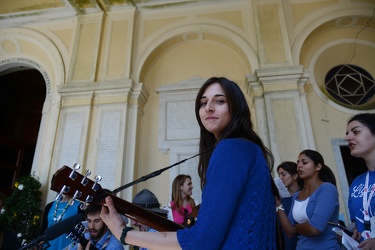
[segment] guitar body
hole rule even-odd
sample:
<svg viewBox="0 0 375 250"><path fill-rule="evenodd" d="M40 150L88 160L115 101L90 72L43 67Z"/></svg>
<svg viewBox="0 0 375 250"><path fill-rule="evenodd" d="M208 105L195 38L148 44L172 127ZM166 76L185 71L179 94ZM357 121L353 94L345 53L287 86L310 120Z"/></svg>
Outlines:
<svg viewBox="0 0 375 250"><path fill-rule="evenodd" d="M200 206L200 204L194 208L190 215L185 218L184 221L183 225L186 227L190 227L194 225L195 225L197 218Z"/></svg>
<svg viewBox="0 0 375 250"><path fill-rule="evenodd" d="M64 193L70 195L75 199L88 204L97 203L97 204L106 205L104 200L107 196L111 196L115 205L116 210L121 214L126 216L158 231L176 231L185 227L132 203L124 200L114 195L112 195L110 191L102 189L98 183L91 180L67 166L62 166L53 176L51 183L51 189L59 193Z"/></svg>

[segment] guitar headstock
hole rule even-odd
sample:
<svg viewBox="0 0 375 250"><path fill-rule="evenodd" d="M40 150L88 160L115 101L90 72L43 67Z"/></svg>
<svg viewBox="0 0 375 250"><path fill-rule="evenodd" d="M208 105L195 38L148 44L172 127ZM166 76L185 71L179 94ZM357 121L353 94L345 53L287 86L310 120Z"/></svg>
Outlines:
<svg viewBox="0 0 375 250"><path fill-rule="evenodd" d="M80 242L85 241L85 237L84 236L86 229L82 223L78 223L71 231L68 235L72 240L73 242L78 243L82 243Z"/></svg>
<svg viewBox="0 0 375 250"><path fill-rule="evenodd" d="M107 196L111 196L114 201L115 208L119 213L155 229L159 231L176 231L185 227L172 221L137 205L126 201L112 194L112 192L108 190L103 190L98 183L101 179L101 177L95 177L95 182L86 177L91 173L87 172L83 175L78 172L79 166L77 163L73 169L67 166L64 166L55 173L51 181L51 189L59 193L55 199L59 199L64 193L70 196L75 200L79 200L82 201L81 208L84 209L87 204L96 203L101 205L106 204L104 200Z"/></svg>
<svg viewBox="0 0 375 250"><path fill-rule="evenodd" d="M76 171L80 168L80 164L75 164L73 169L67 166L64 166L55 173L51 181L51 189L59 193L55 199L59 199L64 193L70 196L75 200L83 201L83 209L87 204L94 203L103 203L104 198L111 194L102 189L102 188L98 182L101 180L101 176L96 176L94 182L87 177L92 173L89 170L83 175Z"/></svg>
<svg viewBox="0 0 375 250"><path fill-rule="evenodd" d="M82 223L78 223L71 231L68 236L68 237L72 239L70 240L76 244L80 243L83 247L85 249L89 241L89 240L85 238L85 234L87 231L87 230ZM98 250L92 243L89 248L91 250ZM75 247L74 249L76 249Z"/></svg>

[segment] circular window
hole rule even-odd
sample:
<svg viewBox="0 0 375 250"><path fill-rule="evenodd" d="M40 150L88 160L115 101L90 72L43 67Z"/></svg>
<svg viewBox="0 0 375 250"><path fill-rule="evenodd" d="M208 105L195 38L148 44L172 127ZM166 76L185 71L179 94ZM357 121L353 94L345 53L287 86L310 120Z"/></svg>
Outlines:
<svg viewBox="0 0 375 250"><path fill-rule="evenodd" d="M336 100L341 103L355 106L362 105L370 101L375 94L375 82L373 77L365 70L357 66L348 64L343 64L337 66L333 68L326 74L325 81L325 85L326 89L331 96Z"/></svg>

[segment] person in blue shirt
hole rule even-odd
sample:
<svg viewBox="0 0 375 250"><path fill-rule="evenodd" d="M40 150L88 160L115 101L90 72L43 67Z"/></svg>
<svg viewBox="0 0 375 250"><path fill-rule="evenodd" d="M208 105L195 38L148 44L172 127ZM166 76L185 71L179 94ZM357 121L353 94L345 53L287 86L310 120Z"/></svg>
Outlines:
<svg viewBox="0 0 375 250"><path fill-rule="evenodd" d="M281 201L277 199L276 206L278 207L277 214L284 232L289 237L293 237L298 234L297 250L311 250L322 249L339 250L341 246L334 231L332 231L333 226L327 222L338 223L339 207L338 194L335 177L330 168L324 164L324 160L321 154L316 151L307 149L301 152L298 157L297 164L297 171L299 176L304 182L304 187L293 195L291 210L288 217L281 205Z"/></svg>
<svg viewBox="0 0 375 250"><path fill-rule="evenodd" d="M204 83L198 92L195 102L195 113L200 128L199 157L198 172L201 180L202 200L195 225L173 232L141 232L133 230L122 222L120 214L116 211L111 196L104 199L108 207L102 208L101 217L121 242L153 249L188 249L192 250L233 249L276 249L276 228L275 197L280 197L269 168L272 167L272 156L254 130L249 107L246 98L238 85L229 79L222 77L212 77Z"/></svg>
<svg viewBox="0 0 375 250"><path fill-rule="evenodd" d="M361 243L357 247L364 250L375 249L375 200L374 196L375 192L375 113L361 113L351 117L347 124L346 135L345 139L348 143L349 148L352 156L363 159L366 165L368 171L356 177L351 184L349 190L349 196L348 205L350 213L350 220L355 223L353 238Z"/></svg>
<svg viewBox="0 0 375 250"><path fill-rule="evenodd" d="M59 198L47 204L43 212L43 217L40 232L41 236L45 231L46 229L53 226L62 221L80 213L83 214L84 212L80 207L81 203L72 199L72 197L66 194L62 194ZM54 239L49 241L44 244L44 249L55 250L66 250L71 248L71 240L66 234L62 234L62 235Z"/></svg>
<svg viewBox="0 0 375 250"><path fill-rule="evenodd" d="M106 225L100 217L100 213L103 205L97 204L91 204L86 208L85 213L87 224L88 225L89 241L90 243L86 245L89 249L90 245L95 247L99 250L123 250L124 248L120 241L116 239L116 238L110 231ZM72 249L79 249L77 250L83 249L82 244L76 244Z"/></svg>

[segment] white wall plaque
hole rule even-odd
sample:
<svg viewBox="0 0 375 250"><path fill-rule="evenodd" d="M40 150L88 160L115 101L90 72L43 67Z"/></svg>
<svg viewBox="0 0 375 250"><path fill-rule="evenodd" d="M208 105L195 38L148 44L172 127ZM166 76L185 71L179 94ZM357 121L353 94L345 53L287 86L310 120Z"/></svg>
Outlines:
<svg viewBox="0 0 375 250"><path fill-rule="evenodd" d="M167 113L166 126L167 140L181 140L188 139L199 138L199 128L196 119L194 109L194 101L187 101L185 102L173 102L167 103Z"/></svg>
<svg viewBox="0 0 375 250"><path fill-rule="evenodd" d="M58 162L58 168L62 167L64 164L72 168L75 163L79 163L80 152L80 148L82 137L84 118L84 112L73 112L71 113L65 113L62 120L63 132L60 134L62 135L60 144L61 146L60 154Z"/></svg>
<svg viewBox="0 0 375 250"><path fill-rule="evenodd" d="M103 111L101 115L100 133L99 135L98 154L96 172L96 174L102 176L101 186L113 191L115 182L114 177L116 174L116 164L118 156L119 138L120 134L121 122L121 111L115 111Z"/></svg>
<svg viewBox="0 0 375 250"><path fill-rule="evenodd" d="M175 84L163 86L156 90L160 96L159 136L159 150L167 150L174 146L196 146L199 139L199 126L195 116L195 99L199 89L204 81L202 78L196 78L185 81Z"/></svg>

